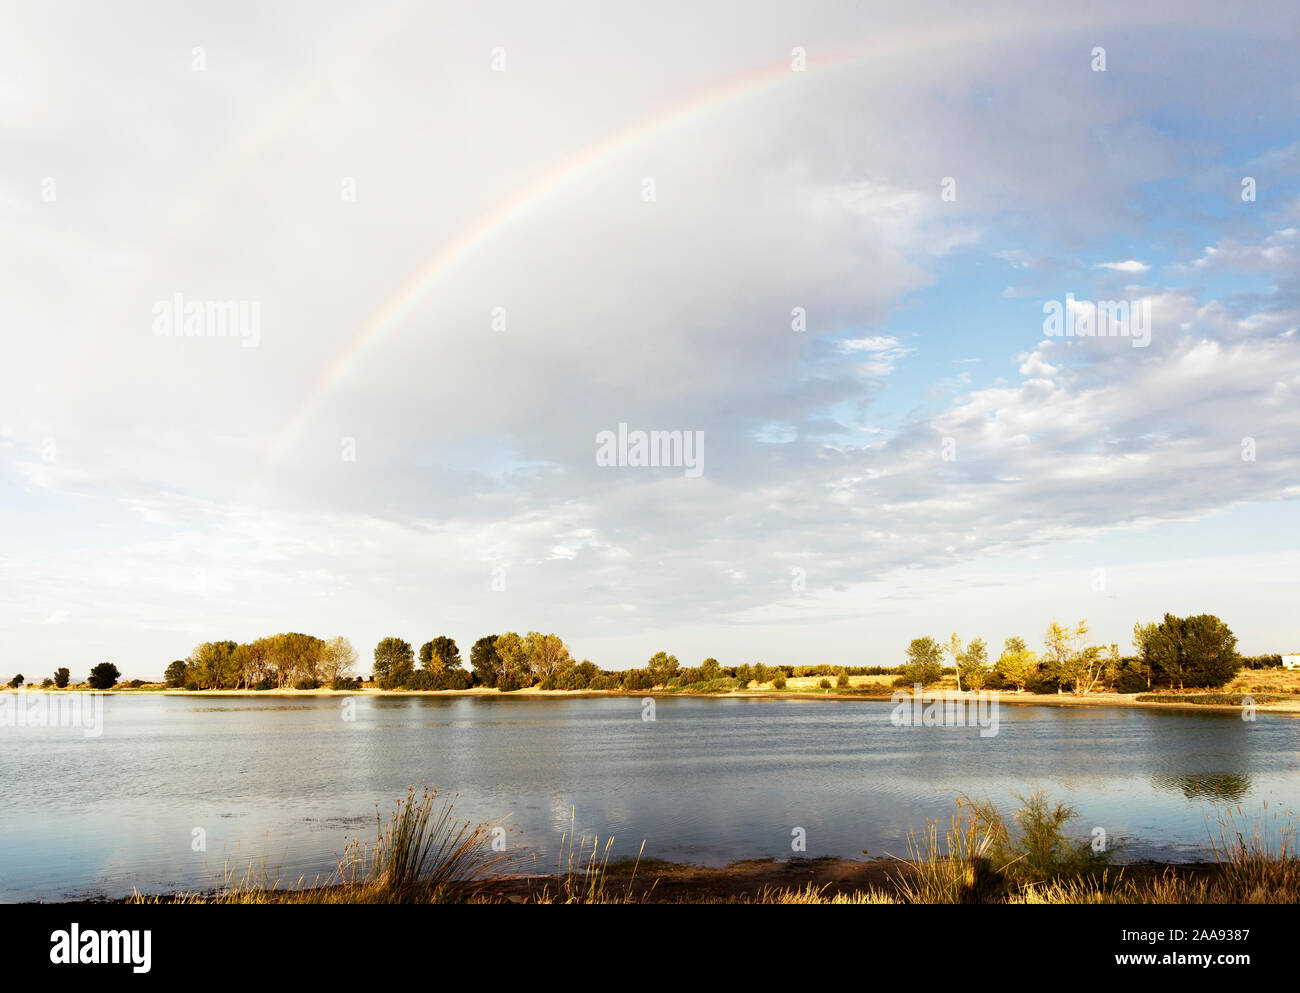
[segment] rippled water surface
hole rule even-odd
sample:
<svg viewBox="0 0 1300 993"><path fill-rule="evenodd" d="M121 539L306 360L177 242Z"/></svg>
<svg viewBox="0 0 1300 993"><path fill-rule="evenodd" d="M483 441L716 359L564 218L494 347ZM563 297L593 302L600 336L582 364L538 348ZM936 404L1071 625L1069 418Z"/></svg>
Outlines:
<svg viewBox="0 0 1300 993"><path fill-rule="evenodd" d="M459 793L458 814L476 821L508 817L511 846L532 851L539 871L555 868L561 834L575 809L579 834L615 835L615 855L634 855L644 839L647 856L708 864L758 857L789 857L792 827L806 829L809 856L902 853L907 832L935 816L947 823L959 792L1002 800L1039 786L1079 808L1078 835L1098 826L1127 842L1127 857L1199 858L1223 804L1300 810L1300 721L1262 714L1253 725L1230 713L1002 706L999 734L981 739L976 728L896 728L886 702L659 698L653 723L645 721L637 698L214 698L106 696L102 737L88 738L78 728L0 728L0 898L7 901L166 891L211 886L227 867L262 861L287 881L329 873L348 837L374 838L376 803L387 813L409 786L423 781ZM192 851L196 828L206 835L206 852ZM344 720L343 699L355 707L355 720Z"/></svg>

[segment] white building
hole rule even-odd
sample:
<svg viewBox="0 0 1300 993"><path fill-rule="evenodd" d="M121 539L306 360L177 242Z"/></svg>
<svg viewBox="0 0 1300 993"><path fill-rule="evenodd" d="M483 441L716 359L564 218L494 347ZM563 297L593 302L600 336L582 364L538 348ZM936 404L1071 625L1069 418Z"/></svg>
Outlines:
<svg viewBox="0 0 1300 993"><path fill-rule="evenodd" d="M1281 656L1283 667L1289 669L1300 668L1300 654L1286 654Z"/></svg>

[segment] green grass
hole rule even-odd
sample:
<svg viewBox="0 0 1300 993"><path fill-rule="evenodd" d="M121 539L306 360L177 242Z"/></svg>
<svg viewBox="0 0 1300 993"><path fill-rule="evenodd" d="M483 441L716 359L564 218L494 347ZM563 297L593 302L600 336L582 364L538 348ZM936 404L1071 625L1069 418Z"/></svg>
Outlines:
<svg viewBox="0 0 1300 993"><path fill-rule="evenodd" d="M1269 694L1227 693L1206 693L1157 693L1139 694L1136 698L1136 702L1175 703L1186 703L1204 705L1242 705L1247 698L1257 704L1279 702L1287 700L1285 696Z"/></svg>

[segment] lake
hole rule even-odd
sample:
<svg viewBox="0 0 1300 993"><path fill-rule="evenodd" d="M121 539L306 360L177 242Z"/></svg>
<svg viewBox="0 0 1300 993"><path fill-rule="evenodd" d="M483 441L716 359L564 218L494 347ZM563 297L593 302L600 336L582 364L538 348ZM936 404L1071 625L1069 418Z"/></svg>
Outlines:
<svg viewBox="0 0 1300 993"><path fill-rule="evenodd" d="M1126 844L1126 858L1200 859L1223 805L1240 803L1246 812L1300 809L1300 722L1263 713L1251 724L1235 713L1002 706L998 735L981 738L976 727L894 727L887 702L659 697L651 723L636 698L418 697L212 697L143 695L106 695L100 738L76 728L0 728L0 901L52 900L212 887L227 867L262 861L288 881L328 874L348 838L374 839L376 803L387 816L396 800L421 781L461 794L456 813L475 822L508 818L510 846L534 853L527 867L552 872L573 810L580 835L615 836L614 856L646 856L720 866L741 858L791 858L792 830L805 829L808 856L904 855L906 834L935 816L947 825L959 792L1004 801L1040 786L1080 810L1072 833L1085 838L1095 825ZM207 850L193 851L198 830Z"/></svg>

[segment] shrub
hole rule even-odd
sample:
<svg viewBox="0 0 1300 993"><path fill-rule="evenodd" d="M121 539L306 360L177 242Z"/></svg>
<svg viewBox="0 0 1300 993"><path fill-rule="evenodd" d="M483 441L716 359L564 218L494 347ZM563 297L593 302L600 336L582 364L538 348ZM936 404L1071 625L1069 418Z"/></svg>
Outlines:
<svg viewBox="0 0 1300 993"><path fill-rule="evenodd" d="M1057 693L1061 685L1058 679L1054 679L1049 675L1043 675L1038 678L1029 681L1026 685L1026 689L1029 693L1036 694L1046 694Z"/></svg>
<svg viewBox="0 0 1300 993"><path fill-rule="evenodd" d="M556 679L556 688L563 690L580 690L589 688L589 679L578 667L571 667L560 673Z"/></svg>
<svg viewBox="0 0 1300 993"><path fill-rule="evenodd" d="M88 684L91 689L108 689L114 686L120 677L120 672L112 662L101 662L92 668L88 680Z"/></svg>
<svg viewBox="0 0 1300 993"><path fill-rule="evenodd" d="M67 688L70 678L70 672L68 668L64 667L60 667L56 669L54 677L54 685L59 688Z"/></svg>
<svg viewBox="0 0 1300 993"><path fill-rule="evenodd" d="M412 672L402 683L402 688L413 690L430 690L434 689L432 673L426 669L420 669Z"/></svg>
<svg viewBox="0 0 1300 993"><path fill-rule="evenodd" d="M1281 667L1282 663L1282 657L1276 653L1272 655L1265 655L1242 658L1242 664L1243 668L1254 670Z"/></svg>
<svg viewBox="0 0 1300 993"><path fill-rule="evenodd" d="M321 684L319 680L308 678L304 678L297 681L294 685L294 690L314 690L319 688Z"/></svg>
<svg viewBox="0 0 1300 993"><path fill-rule="evenodd" d="M264 678L253 685L254 691L267 691L275 688L274 683L269 679ZM186 689L197 689L197 683L191 682L187 684Z"/></svg>
<svg viewBox="0 0 1300 993"><path fill-rule="evenodd" d="M818 683L818 687L822 689L831 689L831 684L828 678L822 678Z"/></svg>
<svg viewBox="0 0 1300 993"><path fill-rule="evenodd" d="M7 685L11 688L18 688L22 686L24 682L24 676L20 673L11 678Z"/></svg>
<svg viewBox="0 0 1300 993"><path fill-rule="evenodd" d="M850 683L849 675L845 670L841 669L836 680L836 686L839 688L845 688L849 687Z"/></svg>
<svg viewBox="0 0 1300 993"><path fill-rule="evenodd" d="M989 857L995 869L1009 882L1020 885L1100 875L1120 846L1113 844L1102 852L1094 851L1088 839L1075 843L1065 838L1063 826L1078 816L1075 809L1063 803L1052 804L1041 789L1027 796L1015 794L1021 806L1013 815L1014 830L1008 827L1000 812L988 801L974 801L964 798L958 802L970 805L976 822L990 842Z"/></svg>
<svg viewBox="0 0 1300 993"><path fill-rule="evenodd" d="M622 681L622 688L631 691L639 691L650 690L655 684L654 674L648 670L642 669L633 669L626 672Z"/></svg>
<svg viewBox="0 0 1300 993"><path fill-rule="evenodd" d="M360 690L360 681L356 679L352 679L345 677L336 677L331 683L331 690L341 691Z"/></svg>
<svg viewBox="0 0 1300 993"><path fill-rule="evenodd" d="M786 679L783 677L777 677L772 683L774 690L782 690L786 689L787 683Z"/></svg>
<svg viewBox="0 0 1300 993"><path fill-rule="evenodd" d="M439 690L463 690L471 687L471 676L469 672L459 667L447 669L435 675L433 681L433 688Z"/></svg>
<svg viewBox="0 0 1300 993"><path fill-rule="evenodd" d="M199 689L197 682L191 681L186 684L185 689L188 691L198 691ZM270 688L269 685L264 688ZM260 684L258 688L262 688Z"/></svg>
<svg viewBox="0 0 1300 993"><path fill-rule="evenodd" d="M129 688L136 689L140 688L141 686L146 685L144 681L140 679L132 679L126 684Z"/></svg>
<svg viewBox="0 0 1300 993"><path fill-rule="evenodd" d="M682 688L677 692L690 695L733 690L743 688L737 679L726 677L721 677L716 679L697 682Z"/></svg>

